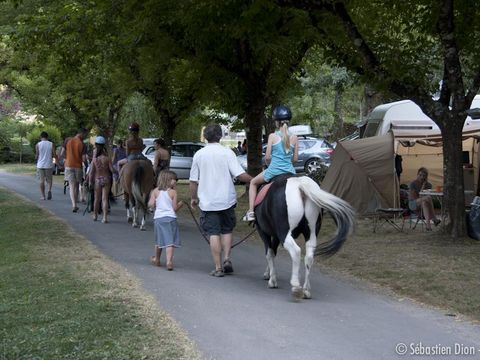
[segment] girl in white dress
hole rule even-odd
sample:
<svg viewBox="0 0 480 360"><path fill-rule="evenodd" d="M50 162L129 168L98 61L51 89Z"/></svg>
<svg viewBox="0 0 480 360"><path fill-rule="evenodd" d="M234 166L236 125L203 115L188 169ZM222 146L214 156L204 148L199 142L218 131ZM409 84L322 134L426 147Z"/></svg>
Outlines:
<svg viewBox="0 0 480 360"><path fill-rule="evenodd" d="M177 201L177 192L176 190L177 176L173 171L167 170L163 170L158 174L157 187L151 192L148 204L149 208L155 208L154 218L155 250L155 255L151 257L151 263L156 266L160 266L160 257L163 249L166 248L166 267L169 271L173 270L173 257L174 247L181 247L176 213L183 205L182 201Z"/></svg>

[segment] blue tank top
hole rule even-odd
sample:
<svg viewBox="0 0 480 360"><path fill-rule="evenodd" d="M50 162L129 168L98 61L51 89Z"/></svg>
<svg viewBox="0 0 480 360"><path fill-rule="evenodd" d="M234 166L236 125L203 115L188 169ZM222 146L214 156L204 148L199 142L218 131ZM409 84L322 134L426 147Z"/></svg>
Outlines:
<svg viewBox="0 0 480 360"><path fill-rule="evenodd" d="M296 174L292 161L294 150L294 145L290 145L290 151L287 153L285 150L283 141L282 140L277 143L272 145L272 156L270 164L264 172L264 179L268 182L275 176L287 173ZM281 139L281 135L277 133L277 134Z"/></svg>

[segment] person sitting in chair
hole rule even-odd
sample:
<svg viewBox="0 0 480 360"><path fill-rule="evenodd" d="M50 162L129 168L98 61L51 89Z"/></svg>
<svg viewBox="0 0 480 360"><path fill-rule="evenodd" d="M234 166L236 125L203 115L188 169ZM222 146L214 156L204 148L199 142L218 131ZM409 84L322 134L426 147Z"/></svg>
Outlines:
<svg viewBox="0 0 480 360"><path fill-rule="evenodd" d="M422 190L431 189L433 185L427 181L428 177L428 170L424 167L420 167L417 173L417 178L410 183L409 190L409 207L411 211L415 211L420 210L424 217L426 222L426 230L431 232L431 221L433 220L434 225L437 226L440 222L440 220L436 218L434 210L432 198L429 196L424 196L420 197L420 193Z"/></svg>

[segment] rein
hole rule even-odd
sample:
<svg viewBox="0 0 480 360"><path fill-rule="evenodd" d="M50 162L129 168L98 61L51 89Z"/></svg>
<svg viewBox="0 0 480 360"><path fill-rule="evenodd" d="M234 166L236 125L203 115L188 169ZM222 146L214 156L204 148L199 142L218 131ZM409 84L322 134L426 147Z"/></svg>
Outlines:
<svg viewBox="0 0 480 360"><path fill-rule="evenodd" d="M191 206L186 203L188 209L198 229L202 236L209 245L210 243L207 234L204 232L195 216L191 207ZM245 241L256 231L255 227L253 230L242 239L232 244L231 248L233 248Z"/></svg>

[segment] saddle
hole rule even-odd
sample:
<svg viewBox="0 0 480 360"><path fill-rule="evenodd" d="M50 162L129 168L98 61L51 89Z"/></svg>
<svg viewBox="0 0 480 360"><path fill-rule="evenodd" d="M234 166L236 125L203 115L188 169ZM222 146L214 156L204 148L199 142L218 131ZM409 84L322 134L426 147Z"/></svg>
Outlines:
<svg viewBox="0 0 480 360"><path fill-rule="evenodd" d="M254 207L258 206L265 198L273 182L270 182L263 185L262 185L257 194L256 199L255 197Z"/></svg>
<svg viewBox="0 0 480 360"><path fill-rule="evenodd" d="M256 198L255 197L254 207L258 206L265 198L272 184L277 181L286 181L288 178L296 176L292 174L282 174L276 176L271 179L269 183L263 184L258 191Z"/></svg>

